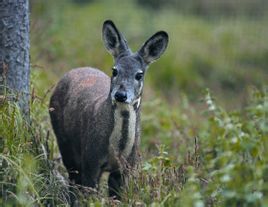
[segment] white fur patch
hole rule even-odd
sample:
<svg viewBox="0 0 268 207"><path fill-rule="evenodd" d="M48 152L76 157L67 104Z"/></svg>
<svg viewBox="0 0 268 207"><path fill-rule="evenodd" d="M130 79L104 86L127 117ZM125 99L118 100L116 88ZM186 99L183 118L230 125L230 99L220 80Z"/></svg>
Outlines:
<svg viewBox="0 0 268 207"><path fill-rule="evenodd" d="M133 107L134 106L123 104L117 104L117 106L114 112L114 127L111 135L109 139L110 140L110 144L109 148L110 152L113 156L118 156L120 153L119 144L120 146L120 140L122 137L122 127L124 119L121 114L122 111L127 111L129 112L128 133L127 141L124 149L122 150L121 155L122 155L126 158L129 156L132 150L135 141L136 123L136 113Z"/></svg>
<svg viewBox="0 0 268 207"><path fill-rule="evenodd" d="M121 115L121 111L116 108L114 112L114 127L111 135L109 139L110 143L110 152L113 154L118 155L119 151L119 142L122 135L122 131L121 131L123 123L123 117Z"/></svg>
<svg viewBox="0 0 268 207"><path fill-rule="evenodd" d="M141 97L140 97L133 103L136 104L137 102L137 107L135 108L139 108L141 100Z"/></svg>
<svg viewBox="0 0 268 207"><path fill-rule="evenodd" d="M133 106L130 106L129 109L129 117L128 132L128 136L126 145L122 153L124 157L128 157L132 150L135 140L136 124L136 112L134 110Z"/></svg>

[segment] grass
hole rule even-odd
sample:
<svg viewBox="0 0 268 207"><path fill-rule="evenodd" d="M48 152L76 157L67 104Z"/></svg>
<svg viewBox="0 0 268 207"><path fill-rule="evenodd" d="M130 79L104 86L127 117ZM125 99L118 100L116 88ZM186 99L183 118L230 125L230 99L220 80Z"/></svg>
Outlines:
<svg viewBox="0 0 268 207"><path fill-rule="evenodd" d="M250 104L242 111L227 112L215 103L208 91L204 99L207 106L204 111L207 115L197 132L191 125L189 120L182 126L172 123L165 117L170 117L169 111L161 112L160 106L160 118L150 125L144 123L143 150L144 158L137 169L132 172L127 186L123 190L123 199L119 205L200 206L265 206L268 202L267 197L268 181L267 177L268 163L267 156L268 143L267 138L268 134L267 123L268 96L267 88L262 91L252 91ZM1 168L0 173L1 197L0 204L7 206L17 205L26 206L67 205L69 199L69 188L65 172L62 166L57 161L57 151L54 137L50 136L46 110L41 100L34 100L31 107L32 121L30 125L22 119L18 107L12 103L5 103L1 108L2 132L1 139L2 145L0 157ZM107 188L105 184L99 193L89 196L84 192L78 193L81 204L102 205L118 205L118 202L107 197L106 192ZM149 127L156 127L161 133L155 138L159 143L152 143L150 139L155 135L147 132L154 131ZM183 113L173 118L177 121L185 119ZM157 121L161 123L161 130L159 129ZM153 106L162 105L156 102Z"/></svg>
<svg viewBox="0 0 268 207"><path fill-rule="evenodd" d="M178 14L169 10L161 10L156 13L141 8L133 3L118 1L102 1L80 6L64 1L41 1L37 3L32 2L31 49L32 62L31 85L31 122L25 122L17 105L6 100L0 107L0 206L67 206L70 199L70 191L75 192L81 205L96 206L193 206L197 207L208 206L268 206L268 127L267 118L268 114L267 63L268 47L265 43L267 38L268 30L264 25L268 22L265 18L255 21L248 19L205 19ZM100 191L88 195L88 190L69 186L65 169L59 161L59 155L55 137L52 130L48 114L48 100L54 85L63 73L74 67L89 65L101 68L109 74L112 60L102 45L100 36L102 22L107 18L113 19L126 36L133 48L138 49L143 41L159 29L167 30L170 35L170 43L167 53L148 70L142 112L142 134L141 153L143 158L137 169L131 172L128 184L123 190L123 200L119 202L107 196L107 186L104 181ZM123 9L119 13L117 6L119 2Z"/></svg>

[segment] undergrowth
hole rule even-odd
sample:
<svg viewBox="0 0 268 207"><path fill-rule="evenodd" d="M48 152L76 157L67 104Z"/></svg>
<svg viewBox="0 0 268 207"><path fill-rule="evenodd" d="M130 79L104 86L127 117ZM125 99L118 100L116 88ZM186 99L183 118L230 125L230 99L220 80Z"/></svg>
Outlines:
<svg viewBox="0 0 268 207"><path fill-rule="evenodd" d="M45 1L31 1L31 31L32 85L30 111L31 122L25 121L16 103L1 98L0 113L0 206L67 206L72 196L76 196L82 206L166 206L205 207L268 206L268 88L259 89L267 82L267 38L267 17L255 21L241 18L207 19L179 14L171 10L149 11L129 1L113 0L94 1L79 7L67 0L57 1L47 0ZM105 175L99 191L78 186L69 186L66 170L61 163L57 143L50 124L48 113L48 99L55 83L63 73L71 68L89 65L103 69L108 75L113 61L101 43L101 25L105 19L112 19L125 35L134 49L138 49L145 40L155 31L163 29L170 33L170 44L166 54L148 72L142 108L142 134L141 147L142 161L134 171L130 172L128 183L122 191L122 202L107 197L107 187ZM213 95L207 90L204 95L202 103L198 103L203 88L211 88ZM233 110L233 105L242 107L238 110ZM124 8L118 12L118 4Z"/></svg>
<svg viewBox="0 0 268 207"><path fill-rule="evenodd" d="M76 196L81 205L107 206L112 205L127 205L142 206L146 205L163 206L194 206L198 207L207 206L264 206L268 204L268 127L268 99L267 88L261 91L254 90L251 94L250 104L241 111L228 112L216 104L208 90L204 98L207 108L203 113L204 119L198 131L194 137L185 137L184 141L188 143L189 147L186 146L186 151L179 151L173 142L180 142L179 134L172 134L173 143L165 142L165 137L160 137L157 143L154 143L154 151L146 151L146 141L143 147L142 153L145 157L136 169L130 173L127 186L123 189L121 202L108 198L106 191L108 186L104 184L99 192L84 188L81 192L81 186L70 187L64 168L58 160L58 152L54 136L51 134L47 111L47 104L38 96L32 97L31 108L31 122L24 121L19 109L16 104L5 101L0 110L1 125L0 152L0 206L67 206L71 195ZM171 130L178 131L178 125L172 125ZM164 125L165 118L158 119ZM168 107L165 111L168 115Z"/></svg>

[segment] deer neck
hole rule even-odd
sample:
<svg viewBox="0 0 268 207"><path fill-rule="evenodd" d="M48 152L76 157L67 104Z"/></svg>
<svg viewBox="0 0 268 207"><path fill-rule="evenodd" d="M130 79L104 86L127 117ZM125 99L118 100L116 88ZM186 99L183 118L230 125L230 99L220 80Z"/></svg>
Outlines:
<svg viewBox="0 0 268 207"><path fill-rule="evenodd" d="M137 129L139 129L139 115L140 100L138 100L139 102L133 105L116 103L113 107L114 123L112 132L109 139L110 144L109 149L110 147L110 152L115 156L122 156L127 159L132 151L133 147L137 140Z"/></svg>

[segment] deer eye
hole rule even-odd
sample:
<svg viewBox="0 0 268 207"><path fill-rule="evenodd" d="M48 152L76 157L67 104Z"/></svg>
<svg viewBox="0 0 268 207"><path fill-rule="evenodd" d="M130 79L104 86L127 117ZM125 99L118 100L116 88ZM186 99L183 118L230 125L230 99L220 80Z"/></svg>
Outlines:
<svg viewBox="0 0 268 207"><path fill-rule="evenodd" d="M112 69L112 73L113 77L116 77L118 73L118 71L116 67L113 67Z"/></svg>
<svg viewBox="0 0 268 207"><path fill-rule="evenodd" d="M135 77L135 79L139 81L140 80L141 80L143 76L143 72L138 72Z"/></svg>

